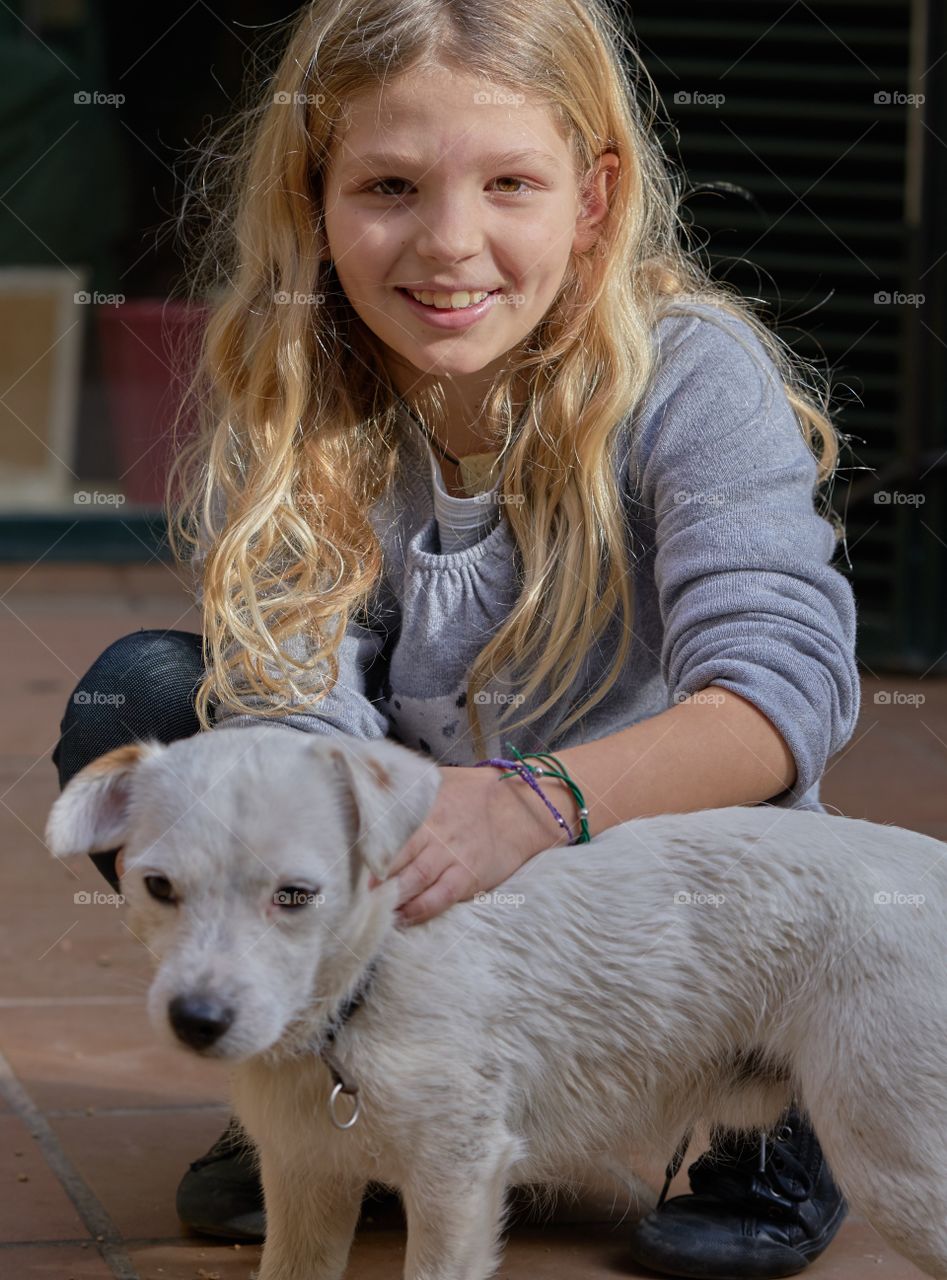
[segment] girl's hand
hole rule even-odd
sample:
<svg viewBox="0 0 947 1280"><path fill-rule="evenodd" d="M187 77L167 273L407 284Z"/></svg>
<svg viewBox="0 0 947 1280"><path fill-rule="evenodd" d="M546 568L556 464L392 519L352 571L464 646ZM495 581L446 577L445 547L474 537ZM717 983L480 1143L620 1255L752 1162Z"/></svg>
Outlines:
<svg viewBox="0 0 947 1280"><path fill-rule="evenodd" d="M387 877L398 877L399 889L397 919L412 925L435 917L453 904L500 885L534 854L567 841L567 837L537 794L520 778L502 778L499 768L442 766L442 783L428 816L398 852ZM560 799L544 788L552 803L561 809ZM370 888L381 883L372 876Z"/></svg>

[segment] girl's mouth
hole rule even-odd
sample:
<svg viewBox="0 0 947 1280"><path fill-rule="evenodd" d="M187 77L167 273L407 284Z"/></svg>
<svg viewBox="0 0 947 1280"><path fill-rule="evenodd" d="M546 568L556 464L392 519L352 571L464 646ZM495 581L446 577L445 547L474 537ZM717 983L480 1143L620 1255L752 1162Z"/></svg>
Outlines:
<svg viewBox="0 0 947 1280"><path fill-rule="evenodd" d="M455 308L440 308L418 301L409 290L399 286L396 290L417 315L434 327L453 330L466 327L474 323L485 315L495 303L496 298L503 290L498 289L491 292L479 302L473 302L466 306Z"/></svg>

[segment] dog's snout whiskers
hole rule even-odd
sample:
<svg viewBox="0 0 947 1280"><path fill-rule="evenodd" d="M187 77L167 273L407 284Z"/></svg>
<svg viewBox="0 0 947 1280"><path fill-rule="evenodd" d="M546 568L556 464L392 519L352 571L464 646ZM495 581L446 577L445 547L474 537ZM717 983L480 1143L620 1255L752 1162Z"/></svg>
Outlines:
<svg viewBox="0 0 947 1280"><path fill-rule="evenodd" d="M168 1010L169 1019L176 1036L188 1046L197 1049L204 1049L215 1043L228 1030L234 1019L234 1010L216 998L198 995L179 995L170 1002Z"/></svg>

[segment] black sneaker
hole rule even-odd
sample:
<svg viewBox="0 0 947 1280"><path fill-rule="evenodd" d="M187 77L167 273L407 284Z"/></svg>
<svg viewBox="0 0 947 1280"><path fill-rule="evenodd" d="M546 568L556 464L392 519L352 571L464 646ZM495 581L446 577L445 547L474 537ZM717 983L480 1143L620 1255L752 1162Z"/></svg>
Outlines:
<svg viewBox="0 0 947 1280"><path fill-rule="evenodd" d="M257 1243L264 1239L265 1225L262 1190L253 1144L233 1116L225 1131L204 1156L191 1163L177 1189L176 1210L181 1223L198 1233L233 1240Z"/></svg>
<svg viewBox="0 0 947 1280"><path fill-rule="evenodd" d="M786 1277L804 1270L831 1243L847 1212L847 1205L832 1178L814 1131L794 1108L784 1115L775 1138L724 1130L714 1133L711 1149L687 1169L694 1194L678 1196L662 1204L635 1224L630 1243L631 1258L637 1263L665 1274L709 1280L736 1280Z"/></svg>

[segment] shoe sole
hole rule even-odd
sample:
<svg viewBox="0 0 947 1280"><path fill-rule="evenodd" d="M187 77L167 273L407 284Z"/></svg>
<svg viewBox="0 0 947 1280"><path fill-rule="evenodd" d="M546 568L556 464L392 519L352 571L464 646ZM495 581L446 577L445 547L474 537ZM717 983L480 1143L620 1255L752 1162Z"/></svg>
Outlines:
<svg viewBox="0 0 947 1280"><path fill-rule="evenodd" d="M182 1221L182 1225L188 1231L194 1234L219 1239L244 1243L263 1243L265 1236L265 1231L243 1229L236 1227L230 1227L226 1224L207 1225Z"/></svg>

